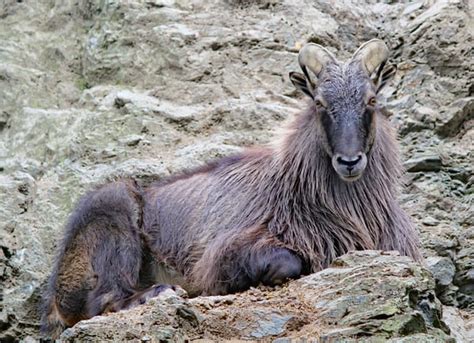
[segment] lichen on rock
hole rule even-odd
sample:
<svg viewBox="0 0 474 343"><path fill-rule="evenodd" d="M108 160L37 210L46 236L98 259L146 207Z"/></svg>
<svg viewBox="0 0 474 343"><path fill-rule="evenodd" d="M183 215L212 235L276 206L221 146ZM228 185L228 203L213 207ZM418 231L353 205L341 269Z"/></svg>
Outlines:
<svg viewBox="0 0 474 343"><path fill-rule="evenodd" d="M306 41L322 44L342 59L349 57L361 43L376 36L386 41L399 71L393 83L383 91L388 116L399 133L408 174L400 199L405 210L412 216L420 232L427 269L394 255L353 254L340 258L332 268L274 290L258 289L228 297L183 299L171 293L153 300L150 304L123 313L90 319L65 332L62 339L97 337L104 339L142 340L227 339L238 337L254 340L265 339L286 342L301 335L345 341L359 339L406 342L458 340L468 342L474 340L474 235L473 118L472 7L467 1L355 2L184 0L142 1L138 0L22 1L4 0L0 6L0 280L2 287L2 304L0 316L0 340L39 339L38 302L64 224L77 199L93 186L124 176L132 177L145 184L183 169L191 167L249 146L268 142L283 121L298 113L305 105L287 78L288 72L298 70L297 51ZM230 321L230 314L240 318L241 327ZM445 322L451 332L443 325L442 313L449 313ZM372 290L382 298L372 298Z"/></svg>
<svg viewBox="0 0 474 343"><path fill-rule="evenodd" d="M216 342L235 339L284 342L298 339L338 341L380 341L416 335L423 341L449 341L450 330L442 320L442 306L435 296L435 282L429 271L413 261L394 252L362 251L347 254L337 259L332 267L289 283L276 289L258 288L234 295L206 297L187 299L170 290L144 305L137 308L84 321L65 331L61 337L64 341L89 340L99 341L109 339L117 341L128 340L142 340L145 336L154 341L167 340L178 341L203 339Z"/></svg>

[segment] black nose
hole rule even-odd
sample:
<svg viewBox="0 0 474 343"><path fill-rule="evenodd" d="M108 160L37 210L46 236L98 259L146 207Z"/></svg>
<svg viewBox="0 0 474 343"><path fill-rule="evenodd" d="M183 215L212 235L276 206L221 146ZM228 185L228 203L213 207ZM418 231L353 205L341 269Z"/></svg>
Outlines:
<svg viewBox="0 0 474 343"><path fill-rule="evenodd" d="M342 156L342 155L337 157L336 161L341 165L347 166L348 169L351 169L360 162L362 158L362 154L358 154L358 155L347 157L349 156Z"/></svg>

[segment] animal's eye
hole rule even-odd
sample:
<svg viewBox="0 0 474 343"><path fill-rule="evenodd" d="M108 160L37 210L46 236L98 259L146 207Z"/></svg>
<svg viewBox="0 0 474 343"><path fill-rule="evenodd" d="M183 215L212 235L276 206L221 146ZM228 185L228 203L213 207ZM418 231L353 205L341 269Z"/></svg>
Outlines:
<svg viewBox="0 0 474 343"><path fill-rule="evenodd" d="M375 97L371 97L369 100L368 105L373 106L375 106L377 101L376 102L376 98Z"/></svg>
<svg viewBox="0 0 474 343"><path fill-rule="evenodd" d="M317 99L315 101L315 105L318 107L325 107L321 101Z"/></svg>

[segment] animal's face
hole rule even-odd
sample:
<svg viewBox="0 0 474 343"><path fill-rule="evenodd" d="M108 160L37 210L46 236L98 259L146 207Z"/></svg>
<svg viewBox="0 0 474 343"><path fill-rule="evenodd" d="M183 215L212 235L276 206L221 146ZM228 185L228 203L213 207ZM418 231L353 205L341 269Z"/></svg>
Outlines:
<svg viewBox="0 0 474 343"><path fill-rule="evenodd" d="M375 115L376 95L370 79L359 65L342 65L335 64L328 66L322 77L322 81L315 91L314 100L318 110L322 127L326 140L325 148L332 161L332 165L341 178L347 181L355 180L361 176L367 164L367 155L373 141L375 126Z"/></svg>
<svg viewBox="0 0 474 343"><path fill-rule="evenodd" d="M341 64L330 55L324 56L328 59L322 61L320 70L318 65L308 66L317 76L317 82L313 84L305 68L305 63L302 67L305 74L293 73L290 76L294 84L312 98L315 104L325 138L324 148L331 159L333 168L343 181L354 181L361 177L367 165L368 155L375 137L376 123L376 94L395 71L394 67L385 68L385 60L379 63L376 67L383 63L380 67L375 79L371 79L372 66L367 67L360 55L345 64ZM316 50L316 57L309 54L309 58L321 58Z"/></svg>

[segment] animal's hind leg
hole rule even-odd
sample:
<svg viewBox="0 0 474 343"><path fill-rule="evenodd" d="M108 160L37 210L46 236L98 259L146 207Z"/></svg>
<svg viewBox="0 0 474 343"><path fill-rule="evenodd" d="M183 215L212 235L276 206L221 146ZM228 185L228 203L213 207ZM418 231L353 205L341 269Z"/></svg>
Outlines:
<svg viewBox="0 0 474 343"><path fill-rule="evenodd" d="M111 304L103 312L116 312L122 310L129 309L134 307L145 303L151 298L156 297L165 290L170 289L175 290L175 286L169 285L157 284L143 290L135 292L134 294L126 298L121 299Z"/></svg>
<svg viewBox="0 0 474 343"><path fill-rule="evenodd" d="M73 325L78 321L101 313L114 304L133 295L139 287L139 275L142 257L142 247L139 231L141 223L141 198L137 187L131 182L116 182L104 186L82 198L70 218L57 261L50 279L42 315L43 329L47 332L58 333L62 328Z"/></svg>
<svg viewBox="0 0 474 343"><path fill-rule="evenodd" d="M289 279L297 278L306 272L305 265L300 257L272 235L265 226L258 226L250 229L240 231L227 236L222 236L210 244L202 257L194 267L193 276L197 288L201 289L206 294L226 294L245 290L260 283L271 286L277 285Z"/></svg>

